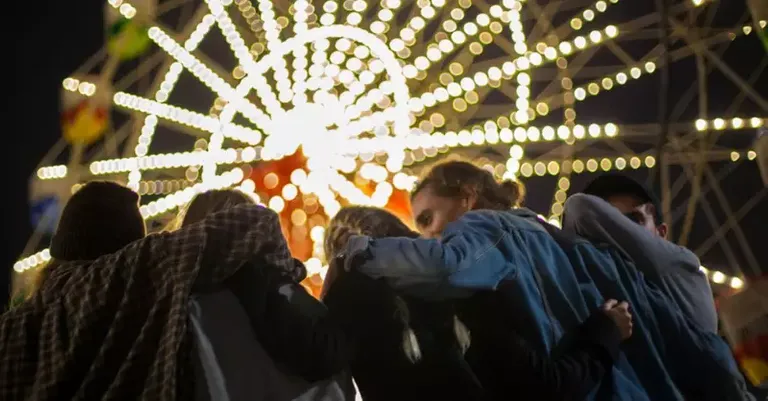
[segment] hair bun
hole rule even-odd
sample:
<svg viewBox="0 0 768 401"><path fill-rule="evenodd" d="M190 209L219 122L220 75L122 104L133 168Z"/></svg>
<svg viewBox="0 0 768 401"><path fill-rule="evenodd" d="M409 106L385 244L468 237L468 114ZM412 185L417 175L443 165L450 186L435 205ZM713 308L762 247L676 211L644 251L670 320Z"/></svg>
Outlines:
<svg viewBox="0 0 768 401"><path fill-rule="evenodd" d="M500 189L504 192L506 197L510 200L510 207L517 207L521 205L524 199L525 195L525 188L523 184L517 181L509 180L505 180L500 183Z"/></svg>

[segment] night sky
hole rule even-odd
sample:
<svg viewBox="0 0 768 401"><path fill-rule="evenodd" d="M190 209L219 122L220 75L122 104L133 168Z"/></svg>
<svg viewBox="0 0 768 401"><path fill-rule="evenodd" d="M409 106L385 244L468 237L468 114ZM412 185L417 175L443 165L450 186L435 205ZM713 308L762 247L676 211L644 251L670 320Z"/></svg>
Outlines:
<svg viewBox="0 0 768 401"><path fill-rule="evenodd" d="M61 135L59 124L59 94L62 80L88 57L99 49L104 39L102 16L104 2L91 0L65 1L44 0L36 2L10 2L15 9L5 12L6 43L10 42L13 49L10 59L13 67L2 81L14 90L6 93L4 158L3 245L0 254L0 304L6 300L11 268L23 249L31 231L27 198L29 180L42 157ZM579 104L577 108L580 123L613 121L628 124L651 122L656 120L658 96L658 74ZM722 185L731 207L735 210L764 189L755 163L746 162L736 166L726 175ZM766 53L754 36L734 41L722 58L742 77L749 77L758 65L765 62ZM764 234L764 226L768 219L768 202L764 201L740 222L757 260L767 269L768 247L758 237ZM719 72L713 72L709 79L709 107L712 116L725 115L739 92ZM527 184L529 191L528 206L541 213L546 213L555 187L556 177L528 179ZM670 87L672 104L683 95L695 78L695 67L691 57L672 65ZM720 6L715 23L733 27L744 15L744 0L730 0ZM737 273L738 266L730 266L720 246L714 246L701 258L708 266L731 273ZM693 250L712 235L713 229L700 208L690 241ZM620 5L606 17L627 20L634 16L648 14L654 2L647 1L642 5ZM726 145L745 148L755 133L744 132L725 139ZM685 184L673 202L678 218L684 209L690 190ZM748 100L739 109L739 116L767 115ZM718 207L717 198L711 192L703 198L713 203L717 220L724 223L724 211ZM754 85L758 93L768 94L768 74L763 73ZM742 264L746 264L740 251L738 240L731 231L726 237ZM587 174L573 176L572 188L579 190L593 177ZM693 121L697 117L694 100L691 107L683 112L683 121ZM730 163L712 163L715 173L733 168ZM618 63L608 61L608 55L597 55L594 62L614 65ZM632 172L637 179L647 179L647 170ZM674 179L681 175L682 169L675 167L672 172ZM679 233L679 223L674 231Z"/></svg>

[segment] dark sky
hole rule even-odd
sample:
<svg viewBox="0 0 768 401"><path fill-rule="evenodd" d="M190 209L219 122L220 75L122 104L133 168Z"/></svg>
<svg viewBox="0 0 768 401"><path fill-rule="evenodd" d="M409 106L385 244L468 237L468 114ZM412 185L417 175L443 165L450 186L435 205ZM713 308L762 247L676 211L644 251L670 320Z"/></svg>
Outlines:
<svg viewBox="0 0 768 401"><path fill-rule="evenodd" d="M60 135L58 115L58 97L61 80L98 49L103 42L102 13L104 2L95 0L57 1L46 0L42 2L10 2L14 8L5 13L5 39L12 47L11 62L13 67L3 80L4 84L13 88L6 96L4 137L7 141L2 159L4 176L3 219L4 240L0 255L0 304L5 301L11 269L30 234L27 194L28 182L38 162ZM579 119L631 123L655 121L659 77L651 77L618 91L613 91L577 106ZM722 184L732 206L735 210L762 189L755 163L746 163L737 167ZM723 57L740 76L748 77L767 55L752 34L752 38L738 39ZM757 258L764 266L768 260L768 248L757 239L768 219L767 202L743 219L741 225ZM710 83L710 107L713 114L724 114L738 93L722 74L712 73ZM546 212L555 185L554 177L530 179L527 184L532 190L528 205L540 212ZM692 82L694 66L690 59L672 65L670 87L673 99L679 98ZM725 26L732 25L742 17L745 9L743 0L729 0L718 12L717 20ZM640 5L617 5L610 18L627 20L651 11L653 2L647 1ZM691 241L694 248L708 239L713 229L699 211ZM716 246L703 257L705 263L724 270L736 270L727 261L720 246ZM747 103L739 115L766 115L762 111ZM690 189L684 187L679 196L673 200L676 207L685 204ZM763 94L768 93L768 78L765 73L755 86ZM592 176L580 175L573 178L573 188L581 188ZM727 240L739 254L738 238L729 233ZM743 147L749 133L744 133L733 144ZM683 113L690 122L696 118L695 108ZM714 207L718 220L725 222L723 208ZM729 166L723 163L713 165L716 171ZM645 179L646 172L638 172L637 179ZM710 193L705 199L715 202L716 198ZM676 177L681 173L678 168L672 172Z"/></svg>
<svg viewBox="0 0 768 401"><path fill-rule="evenodd" d="M6 44L12 46L11 56L2 57L11 63L3 82L13 88L5 94L6 100L3 112L6 125L3 133L6 140L2 159L4 176L2 211L3 244L0 253L0 305L4 304L7 297L11 267L18 257L31 233L27 200L28 181L38 162L60 135L58 119L58 96L61 80L90 54L98 50L102 42L103 31L101 17L103 1L85 0L66 2L46 0L42 2L11 2L9 10L5 11L3 27Z"/></svg>

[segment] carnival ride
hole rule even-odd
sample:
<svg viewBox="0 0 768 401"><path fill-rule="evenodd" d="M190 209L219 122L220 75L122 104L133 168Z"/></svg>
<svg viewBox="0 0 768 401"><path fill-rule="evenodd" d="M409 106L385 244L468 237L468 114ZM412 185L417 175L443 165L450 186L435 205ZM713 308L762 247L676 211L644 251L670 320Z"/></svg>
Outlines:
<svg viewBox="0 0 768 401"><path fill-rule="evenodd" d="M109 0L107 7L107 44L62 84L63 137L44 159L31 184L37 228L22 259L13 266L19 279L51 258L41 241L52 231L61 205L84 181L105 179L120 180L143 196L141 212L155 230L168 226L177 211L197 193L212 188L237 187L279 213L293 254L305 261L311 275L306 284L316 292L324 275L322 247L323 225L346 203L385 207L407 218L407 193L423 165L455 152L476 160L501 177L535 180L548 175L557 178L546 220L558 222L573 175L604 170L658 169L667 220L674 218L669 200L687 184L692 188L679 241L686 244L703 191L712 190L728 215L723 222L708 212L715 234L696 250L701 253L720 243L728 229L740 233L738 221L765 197L765 190L737 210L731 210L718 183L733 167L714 172L710 162L732 161L734 165L754 160L758 155L751 147L731 148L718 141L722 137L752 132L767 124L768 102L719 57L725 45L765 30L766 21L757 17L726 29L709 27L718 4L699 0L678 1L630 18L607 18L624 0L567 0L546 2L503 0L497 4L484 0L347 0L299 1L239 0ZM666 104L662 119L652 115L645 124L625 124L609 120L598 123L589 113L575 112L578 104L664 72L666 66L684 59L696 60L697 80L677 105ZM741 90L727 115L710 116L707 105L708 73L715 68ZM704 269L714 283L741 288L742 278ZM687 122L681 118L698 92L697 118ZM745 99L759 106L761 113L746 115L738 112ZM748 245L741 246L751 269L758 266ZM669 166L680 166L685 173L673 183ZM599 54L611 54L615 63L591 61ZM753 77L764 71L765 63L755 67ZM636 45L641 41L653 43L647 48Z"/></svg>

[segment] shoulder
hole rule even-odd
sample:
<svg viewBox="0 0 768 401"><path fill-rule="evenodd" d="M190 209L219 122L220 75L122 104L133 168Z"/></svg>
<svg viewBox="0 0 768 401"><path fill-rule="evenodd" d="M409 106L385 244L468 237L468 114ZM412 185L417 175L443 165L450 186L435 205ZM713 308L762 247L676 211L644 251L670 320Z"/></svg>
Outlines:
<svg viewBox="0 0 768 401"><path fill-rule="evenodd" d="M535 213L527 209L513 209L504 211L490 210L478 210L465 213L462 218L451 224L449 228L455 230L501 230L505 231L526 230L545 232L538 220Z"/></svg>
<svg viewBox="0 0 768 401"><path fill-rule="evenodd" d="M477 210L475 211L470 211L464 214L458 219L448 224L444 230L443 235L444 238L454 235L463 235L468 233L491 232L496 232L504 228L500 215L501 212L489 210Z"/></svg>
<svg viewBox="0 0 768 401"><path fill-rule="evenodd" d="M678 254L677 260L683 270L689 271L694 274L692 275L706 277L705 273L701 269L701 264L700 260L696 254L688 248L669 242L670 248L675 249Z"/></svg>
<svg viewBox="0 0 768 401"><path fill-rule="evenodd" d="M456 222L467 224L491 224L496 225L500 224L504 217L505 212L501 211L489 210L474 210L466 213Z"/></svg>
<svg viewBox="0 0 768 401"><path fill-rule="evenodd" d="M577 216L581 216L586 213L587 214L592 213L597 210L605 210L602 208L607 208L612 207L603 199L597 196L581 193L576 193L568 197L564 204L564 209L566 214Z"/></svg>
<svg viewBox="0 0 768 401"><path fill-rule="evenodd" d="M565 203L566 206L574 207L585 206L589 206L601 203L606 203L603 199L593 195L582 193L576 193L569 196L568 197Z"/></svg>

